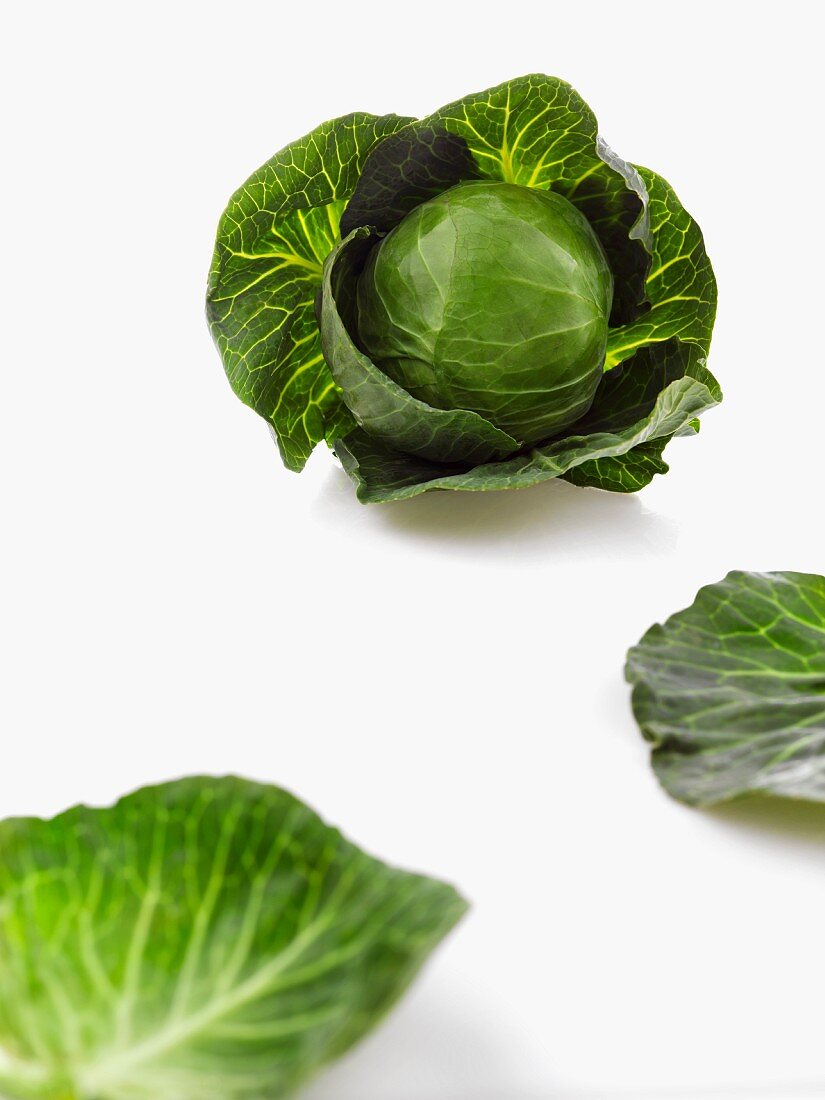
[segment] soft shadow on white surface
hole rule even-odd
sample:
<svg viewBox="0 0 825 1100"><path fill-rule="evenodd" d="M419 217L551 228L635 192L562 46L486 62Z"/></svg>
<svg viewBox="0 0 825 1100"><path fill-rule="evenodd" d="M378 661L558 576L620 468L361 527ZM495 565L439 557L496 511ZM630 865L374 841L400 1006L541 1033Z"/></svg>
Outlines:
<svg viewBox="0 0 825 1100"><path fill-rule="evenodd" d="M353 484L340 468L333 468L323 483L316 504L316 512L323 513L331 524L365 523L377 533L398 534L421 543L444 546L465 544L484 551L518 546L520 552L545 552L549 548L578 554L587 551L603 559L605 554L633 551L656 555L676 547L679 528L670 518L647 510L637 495L616 494L592 489L583 489L555 480L525 489L473 493L436 491L405 501L363 505L356 500Z"/></svg>
<svg viewBox="0 0 825 1100"><path fill-rule="evenodd" d="M446 1100L508 1100L518 1100L509 1087L516 1069L503 1053L495 1031L483 1035L476 1025L465 1021L458 1006L454 1012L433 1006L432 1000L420 1000L414 997L399 1009L388 1023L327 1072L302 1095L306 1100L415 1100L422 1095L440 1095ZM387 1082L380 1094L374 1086L376 1081ZM478 1084L484 1082L484 1093L479 1093Z"/></svg>
<svg viewBox="0 0 825 1100"><path fill-rule="evenodd" d="M631 1089L619 1091L594 1091L558 1092L552 1089L542 1093L515 1093L507 1088L492 1092L482 1092L476 1089L444 1094L443 1100L809 1100L814 1097L820 1100L825 1093L825 1083L812 1083L793 1086L765 1086L760 1084L717 1088L712 1086L702 1090L686 1091L657 1088L647 1090ZM311 1090L303 1094L305 1100L363 1100L363 1096L356 1092L343 1094L335 1090L331 1091L325 1090L321 1092ZM397 1093L390 1090L380 1100L415 1100L413 1093Z"/></svg>
<svg viewBox="0 0 825 1100"><path fill-rule="evenodd" d="M740 1081L688 1087L678 1086L679 1068L674 1066L673 1077L659 1085L578 1088L572 1083L547 1083L541 1092L518 1088L519 1066L513 1065L514 1047L492 1026L488 1029L466 1021L460 1003L450 1011L429 1001L405 1006L388 1024L341 1063L332 1067L306 1095L308 1100L418 1100L419 1095L432 1095L440 1100L805 1100L825 1096L825 1079L782 1080L780 1074L772 1080L749 1080L745 1070ZM768 844L790 855L795 851L805 860L825 857L825 805L757 796L719 808L685 813L697 815L713 828L731 830L761 846Z"/></svg>
<svg viewBox="0 0 825 1100"><path fill-rule="evenodd" d="M757 1083L725 1086L708 1086L704 1088L684 1090L679 1088L627 1089L620 1090L576 1092L564 1094L552 1094L548 1097L516 1097L508 1095L507 1100L804 1100L825 1095L825 1082L808 1082L785 1086L781 1085ZM491 1096L477 1098L477 1100L494 1100ZM496 1097L495 1100L504 1100L504 1097Z"/></svg>
<svg viewBox="0 0 825 1100"><path fill-rule="evenodd" d="M760 843L775 843L786 847L790 844L813 854L821 854L825 859L825 806L817 803L755 795L704 812L721 825L757 835Z"/></svg>

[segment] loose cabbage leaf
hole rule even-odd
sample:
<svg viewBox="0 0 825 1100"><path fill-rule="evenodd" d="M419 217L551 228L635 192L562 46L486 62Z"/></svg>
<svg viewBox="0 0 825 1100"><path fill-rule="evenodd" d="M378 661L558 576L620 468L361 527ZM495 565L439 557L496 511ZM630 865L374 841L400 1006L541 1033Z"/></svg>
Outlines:
<svg viewBox="0 0 825 1100"><path fill-rule="evenodd" d="M633 711L644 736L653 744L652 763L660 782L671 795L693 805L711 805L754 792L825 802L825 577L802 573L763 573L731 572L722 582L702 588L691 606L650 629L628 655L626 675L633 688Z"/></svg>
<svg viewBox="0 0 825 1100"><path fill-rule="evenodd" d="M324 273L321 321L322 344L326 359L356 421L378 440L385 440L408 453L444 462L483 461L497 454L509 454L518 449L517 441L475 412L464 410L443 410L417 400L380 370L353 342L343 317L348 317L351 328L354 303L346 299L347 287L352 294L361 265L374 237L368 228L354 230L328 258Z"/></svg>
<svg viewBox="0 0 825 1100"><path fill-rule="evenodd" d="M193 778L139 791L105 811L79 806L52 820L20 819L0 823L0 1095L21 1100L256 1100L282 1097L369 1031L402 992L434 947L466 909L452 887L393 869L364 854L287 792L237 779Z"/></svg>
<svg viewBox="0 0 825 1100"><path fill-rule="evenodd" d="M326 437L330 441L353 425L322 356L314 305L320 287L324 260L338 239L340 215L353 190L365 158L375 143L410 122L407 118L356 113L326 123L276 154L233 195L220 221L207 290L207 316L231 385L238 397L272 424L285 466L301 471L315 445Z"/></svg>

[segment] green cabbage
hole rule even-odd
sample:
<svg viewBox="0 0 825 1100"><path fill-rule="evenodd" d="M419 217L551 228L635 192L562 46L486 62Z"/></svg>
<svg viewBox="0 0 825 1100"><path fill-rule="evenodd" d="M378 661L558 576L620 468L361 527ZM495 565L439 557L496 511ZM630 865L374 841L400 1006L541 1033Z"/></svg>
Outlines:
<svg viewBox="0 0 825 1100"><path fill-rule="evenodd" d="M603 249L586 219L564 197L507 183L474 181L456 186L412 210L372 251L358 284L358 332L362 348L376 364L415 398L442 409L471 409L523 444L543 440L582 417L593 401L604 363L613 280Z"/></svg>
<svg viewBox="0 0 825 1100"><path fill-rule="evenodd" d="M234 195L219 225L207 296L209 322L234 390L270 423L288 468L300 470L321 439L333 446L364 502L404 499L432 489L481 490L521 487L556 477L613 491L633 492L667 469L661 453L671 437L698 431L698 416L721 400L720 388L706 366L716 306L716 285L699 229L662 177L618 159L599 137L594 115L569 84L534 74L464 98L421 120L355 114L327 123L272 158Z"/></svg>

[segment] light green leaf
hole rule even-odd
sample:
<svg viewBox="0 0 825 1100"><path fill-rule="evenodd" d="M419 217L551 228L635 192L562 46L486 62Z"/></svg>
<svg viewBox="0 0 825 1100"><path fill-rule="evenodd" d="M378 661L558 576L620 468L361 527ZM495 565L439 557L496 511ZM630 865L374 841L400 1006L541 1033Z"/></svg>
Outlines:
<svg viewBox="0 0 825 1100"><path fill-rule="evenodd" d="M369 1031L403 991L434 946L462 915L466 906L450 886L393 869L364 854L287 792L237 779L192 778L139 791L105 811L79 806L52 820L16 819L0 823L0 1096L28 1100L278 1100Z"/></svg>
<svg viewBox="0 0 825 1100"><path fill-rule="evenodd" d="M356 113L328 122L282 150L247 180L231 199L219 223L207 294L207 315L231 385L240 399L269 421L276 435L284 462L292 470L302 469L316 444L347 423L338 391L323 360L314 308L325 258L338 239L340 216L358 178L365 157L374 144L411 121L407 118Z"/></svg>
<svg viewBox="0 0 825 1100"><path fill-rule="evenodd" d="M653 744L652 763L657 776L670 795L694 805L710 805L754 792L825 802L825 577L811 574L731 572L723 581L701 589L693 605L650 629L628 655L626 675L633 688L633 712L645 737Z"/></svg>

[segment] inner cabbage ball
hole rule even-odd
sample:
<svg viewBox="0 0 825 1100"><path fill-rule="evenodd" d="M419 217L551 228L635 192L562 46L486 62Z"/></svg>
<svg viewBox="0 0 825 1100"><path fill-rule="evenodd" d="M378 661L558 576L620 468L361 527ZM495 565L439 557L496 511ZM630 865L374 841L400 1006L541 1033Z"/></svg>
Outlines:
<svg viewBox="0 0 825 1100"><path fill-rule="evenodd" d="M414 209L373 249L357 284L358 334L362 350L388 375L414 397L436 408L473 410L525 445L545 440L579 419L589 408L602 375L614 282L602 246L586 218L566 199L558 194L503 182L474 181L457 185Z"/></svg>

